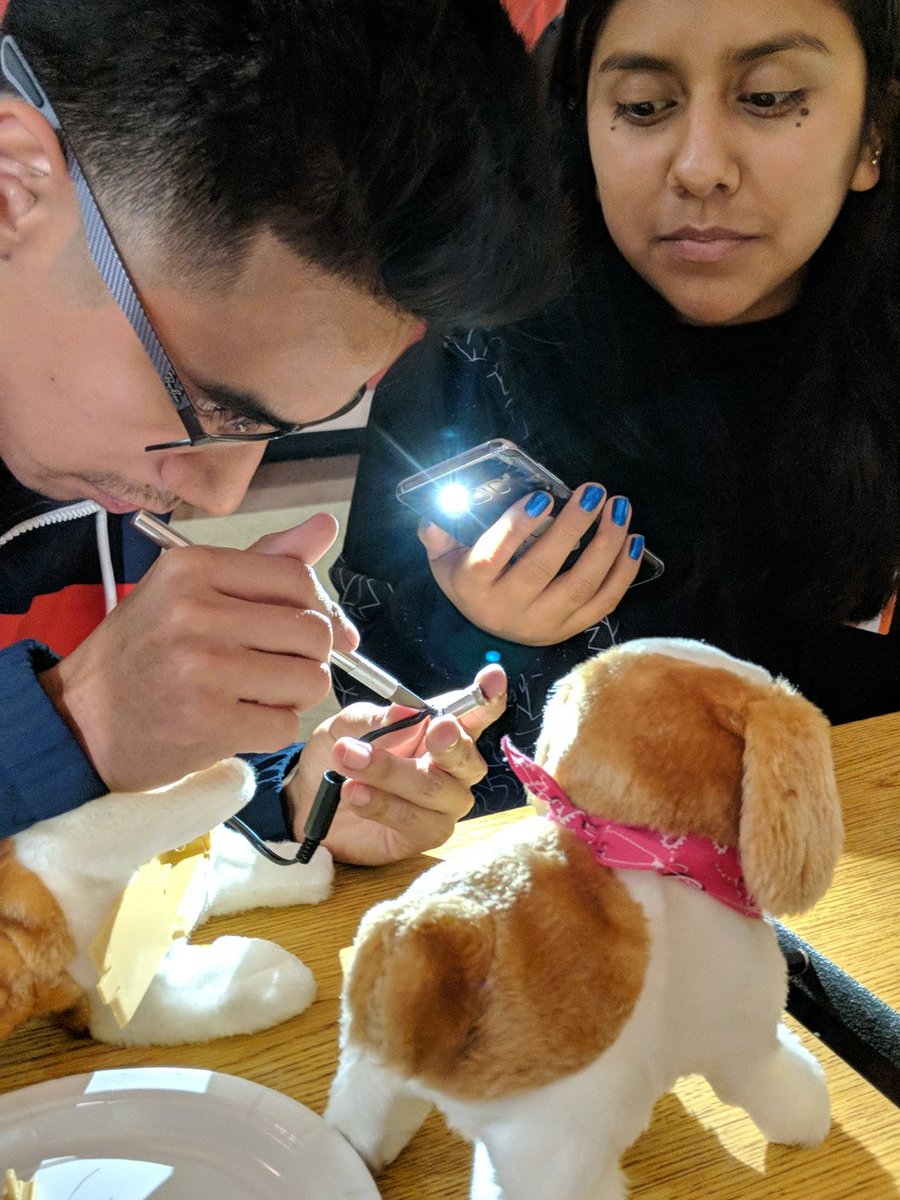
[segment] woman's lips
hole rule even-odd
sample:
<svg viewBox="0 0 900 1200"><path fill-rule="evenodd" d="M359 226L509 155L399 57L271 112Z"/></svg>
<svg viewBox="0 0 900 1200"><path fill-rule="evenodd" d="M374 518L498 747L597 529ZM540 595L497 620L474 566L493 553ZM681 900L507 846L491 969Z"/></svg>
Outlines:
<svg viewBox="0 0 900 1200"><path fill-rule="evenodd" d="M687 227L659 237L659 242L670 250L673 255L685 262L706 263L720 262L738 252L757 239L754 236L723 228L696 229Z"/></svg>

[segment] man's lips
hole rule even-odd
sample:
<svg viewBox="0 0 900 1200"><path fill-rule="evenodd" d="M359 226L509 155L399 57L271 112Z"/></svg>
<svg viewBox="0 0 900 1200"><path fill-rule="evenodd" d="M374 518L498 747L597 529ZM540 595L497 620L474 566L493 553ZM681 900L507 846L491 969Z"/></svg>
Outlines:
<svg viewBox="0 0 900 1200"><path fill-rule="evenodd" d="M172 511L175 505L170 502L164 501L162 497L152 497L148 496L142 500L121 497L105 491L92 484L88 496L109 512L118 515L137 511L142 508L147 508L154 512L163 513Z"/></svg>
<svg viewBox="0 0 900 1200"><path fill-rule="evenodd" d="M116 514L122 514L134 511L141 507L138 503L113 496L100 490L95 488L94 490L94 500L109 512Z"/></svg>
<svg viewBox="0 0 900 1200"><path fill-rule="evenodd" d="M756 240L756 236L725 227L708 227L702 228L686 226L661 236L656 240L669 247L676 256L684 261L702 263L721 261Z"/></svg>

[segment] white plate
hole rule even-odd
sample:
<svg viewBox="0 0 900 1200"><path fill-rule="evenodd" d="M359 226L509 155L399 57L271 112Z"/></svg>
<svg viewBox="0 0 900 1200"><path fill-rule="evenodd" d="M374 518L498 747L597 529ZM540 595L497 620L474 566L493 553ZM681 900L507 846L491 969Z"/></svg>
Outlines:
<svg viewBox="0 0 900 1200"><path fill-rule="evenodd" d="M11 1166L22 1179L37 1177L39 1200L264 1200L377 1200L379 1194L365 1165L340 1134L309 1109L282 1094L242 1078L201 1070L168 1067L102 1071L50 1081L0 1096L0 1172Z"/></svg>

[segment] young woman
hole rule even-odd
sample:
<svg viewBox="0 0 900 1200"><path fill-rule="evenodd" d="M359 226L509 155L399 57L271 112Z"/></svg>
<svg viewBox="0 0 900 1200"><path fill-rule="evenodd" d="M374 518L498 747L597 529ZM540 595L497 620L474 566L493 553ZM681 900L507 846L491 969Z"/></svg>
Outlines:
<svg viewBox="0 0 900 1200"><path fill-rule="evenodd" d="M333 575L344 604L362 629L364 649L422 693L465 681L484 656L501 658L510 676L510 709L482 743L492 767L477 796L481 812L518 801L496 745L503 731L529 749L549 686L575 662L613 641L651 635L698 637L784 674L837 723L900 708L900 618L890 621L900 556L900 473L897 140L897 14L884 0L568 0L549 76L551 106L560 124L564 175L577 222L572 291L557 307L517 327L420 342L379 387L343 551ZM471 550L433 525L415 532L415 518L393 500L397 480L447 456L497 435L512 439L574 487L574 496L549 531L512 564L514 550L541 521L540 500L520 500ZM642 542L630 530L631 514L667 568L661 578L632 587ZM597 529L577 564L556 575L571 547L589 526Z"/></svg>

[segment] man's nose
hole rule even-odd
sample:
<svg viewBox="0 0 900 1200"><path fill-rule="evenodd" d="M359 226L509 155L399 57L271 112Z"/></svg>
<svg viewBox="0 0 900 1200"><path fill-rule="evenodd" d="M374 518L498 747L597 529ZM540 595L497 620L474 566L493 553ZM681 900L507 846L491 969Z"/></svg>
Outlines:
<svg viewBox="0 0 900 1200"><path fill-rule="evenodd" d="M669 170L668 181L670 186L683 195L704 199L717 192L730 194L737 190L741 175L738 159L732 141L728 118L715 101L689 106L681 126Z"/></svg>
<svg viewBox="0 0 900 1200"><path fill-rule="evenodd" d="M235 511L244 497L264 454L266 442L254 442L211 445L174 453L168 456L161 473L167 489L180 496L183 501L212 516L225 516Z"/></svg>

